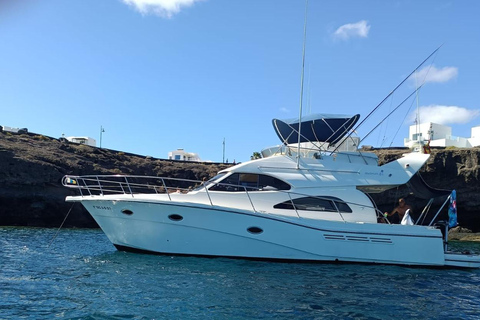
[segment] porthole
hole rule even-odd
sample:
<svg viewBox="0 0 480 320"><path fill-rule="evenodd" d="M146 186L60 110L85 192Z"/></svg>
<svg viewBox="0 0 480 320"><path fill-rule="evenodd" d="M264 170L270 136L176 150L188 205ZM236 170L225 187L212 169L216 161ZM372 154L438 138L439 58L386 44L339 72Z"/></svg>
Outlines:
<svg viewBox="0 0 480 320"><path fill-rule="evenodd" d="M168 216L169 219L173 221L179 221L183 220L183 217L180 215L176 214L172 214Z"/></svg>
<svg viewBox="0 0 480 320"><path fill-rule="evenodd" d="M134 212L128 209L123 209L120 211L124 214L128 215L132 215L133 213Z"/></svg>
<svg viewBox="0 0 480 320"><path fill-rule="evenodd" d="M250 227L246 230L250 233L253 234L259 234L263 233L263 229L262 229L258 227L252 226L254 227Z"/></svg>

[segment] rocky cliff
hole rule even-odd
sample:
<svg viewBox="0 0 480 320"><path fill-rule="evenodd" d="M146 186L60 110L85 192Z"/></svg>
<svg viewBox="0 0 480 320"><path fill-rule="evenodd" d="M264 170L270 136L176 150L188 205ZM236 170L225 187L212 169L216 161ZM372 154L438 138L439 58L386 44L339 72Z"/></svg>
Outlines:
<svg viewBox="0 0 480 320"><path fill-rule="evenodd" d="M457 194L457 202L458 220L459 224L476 232L480 232L480 199L479 195L480 179L479 173L480 165L480 148L440 148L431 150L431 156L420 172L421 175L427 184L434 188L450 190L456 190ZM396 204L398 198L403 197L412 205L416 214L413 216L418 216L429 200L415 198L409 189L405 187L392 189L379 195L373 195L374 200L382 211L391 211ZM382 149L378 150L372 150L379 156L379 163L382 164L391 161L400 157L403 153L408 152L408 149L403 149L391 150ZM434 216L439 208L445 200L445 198L438 198L434 202L429 212L429 218ZM440 219L448 220L447 210L445 208L439 215Z"/></svg>
<svg viewBox="0 0 480 320"><path fill-rule="evenodd" d="M214 176L220 170L229 166L228 164L212 163L195 163L164 160L71 143L35 134L15 134L0 132L0 225L59 227L72 205L63 201L67 195L73 195L75 191L62 187L61 178L67 174L81 175L94 174L126 174L156 176L164 176L200 180ZM479 165L480 148L466 149L432 150L432 155L422 170L421 175L429 185L436 188L457 190L459 223L475 232L480 231L480 221L478 213L480 207L479 186ZM403 187L378 194L372 195L381 211L391 211L399 197L406 197L408 202L413 206L416 212L420 212L427 201L413 197L408 189ZM65 227L96 227L95 223L88 213L80 205L76 204L65 222ZM409 150L403 149L390 149L386 150L370 150L378 154L380 164L396 159ZM438 199L430 210L433 215L445 199ZM440 218L446 218L446 208L440 214Z"/></svg>
<svg viewBox="0 0 480 320"><path fill-rule="evenodd" d="M229 165L214 163L197 163L163 160L111 150L98 148L72 143L34 134L15 134L0 132L0 225L23 226L59 227L72 206L70 203L65 203L65 196L70 195L75 195L75 191L61 186L61 179L65 174L79 175L102 174L126 174L148 176L164 176L197 180L214 176L219 171ZM63 226L70 227L97 227L96 223L81 205L75 204Z"/></svg>

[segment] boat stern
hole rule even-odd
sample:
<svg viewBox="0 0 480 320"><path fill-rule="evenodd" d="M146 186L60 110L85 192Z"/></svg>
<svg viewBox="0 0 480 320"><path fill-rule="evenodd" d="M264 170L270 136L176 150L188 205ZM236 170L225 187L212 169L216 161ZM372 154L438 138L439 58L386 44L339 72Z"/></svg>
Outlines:
<svg viewBox="0 0 480 320"><path fill-rule="evenodd" d="M445 266L447 267L458 268L480 268L480 255L476 255L468 253L464 253L446 252L445 255Z"/></svg>

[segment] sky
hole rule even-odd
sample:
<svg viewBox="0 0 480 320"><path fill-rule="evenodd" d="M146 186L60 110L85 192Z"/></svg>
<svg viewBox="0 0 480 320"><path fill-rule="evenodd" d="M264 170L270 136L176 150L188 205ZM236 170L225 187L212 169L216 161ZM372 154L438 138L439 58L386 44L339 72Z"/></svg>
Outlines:
<svg viewBox="0 0 480 320"><path fill-rule="evenodd" d="M426 0L309 0L307 8L305 1L291 0L18 0L0 2L0 125L22 128L51 137L86 136L93 138L105 148L159 158L168 158L168 152L181 148L196 153L204 160L238 162L249 160L252 153L281 143L273 130L272 119L298 118L301 99L303 116L315 113L361 115L361 121L436 49L442 47L406 81L385 100L381 107L356 132L364 144L378 147L401 146L415 120L450 125L454 136L470 137L471 127L480 126L480 25L478 21L480 1ZM411 97L384 121L380 121L412 93ZM305 61L302 69L302 54L305 43ZM304 42L305 12L306 16L306 37ZM378 130L368 133L381 122ZM301 91L302 72L305 83Z"/></svg>

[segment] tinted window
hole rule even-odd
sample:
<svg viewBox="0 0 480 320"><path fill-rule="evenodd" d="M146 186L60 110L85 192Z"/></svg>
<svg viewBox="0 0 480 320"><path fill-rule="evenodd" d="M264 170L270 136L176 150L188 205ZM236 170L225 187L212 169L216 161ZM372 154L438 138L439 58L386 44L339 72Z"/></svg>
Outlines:
<svg viewBox="0 0 480 320"><path fill-rule="evenodd" d="M290 200L274 205L274 209L284 209L312 211L320 211L337 212L337 210L343 213L351 213L352 209L345 202L338 198L334 197L324 196L326 197L305 197L301 198L293 199L293 204Z"/></svg>
<svg viewBox="0 0 480 320"><path fill-rule="evenodd" d="M217 184L211 187L209 190L221 191L229 191L233 192L240 191L259 191L284 190L290 190L290 185L276 178L270 176L258 174L244 173L236 173L231 175L220 181L220 184Z"/></svg>

